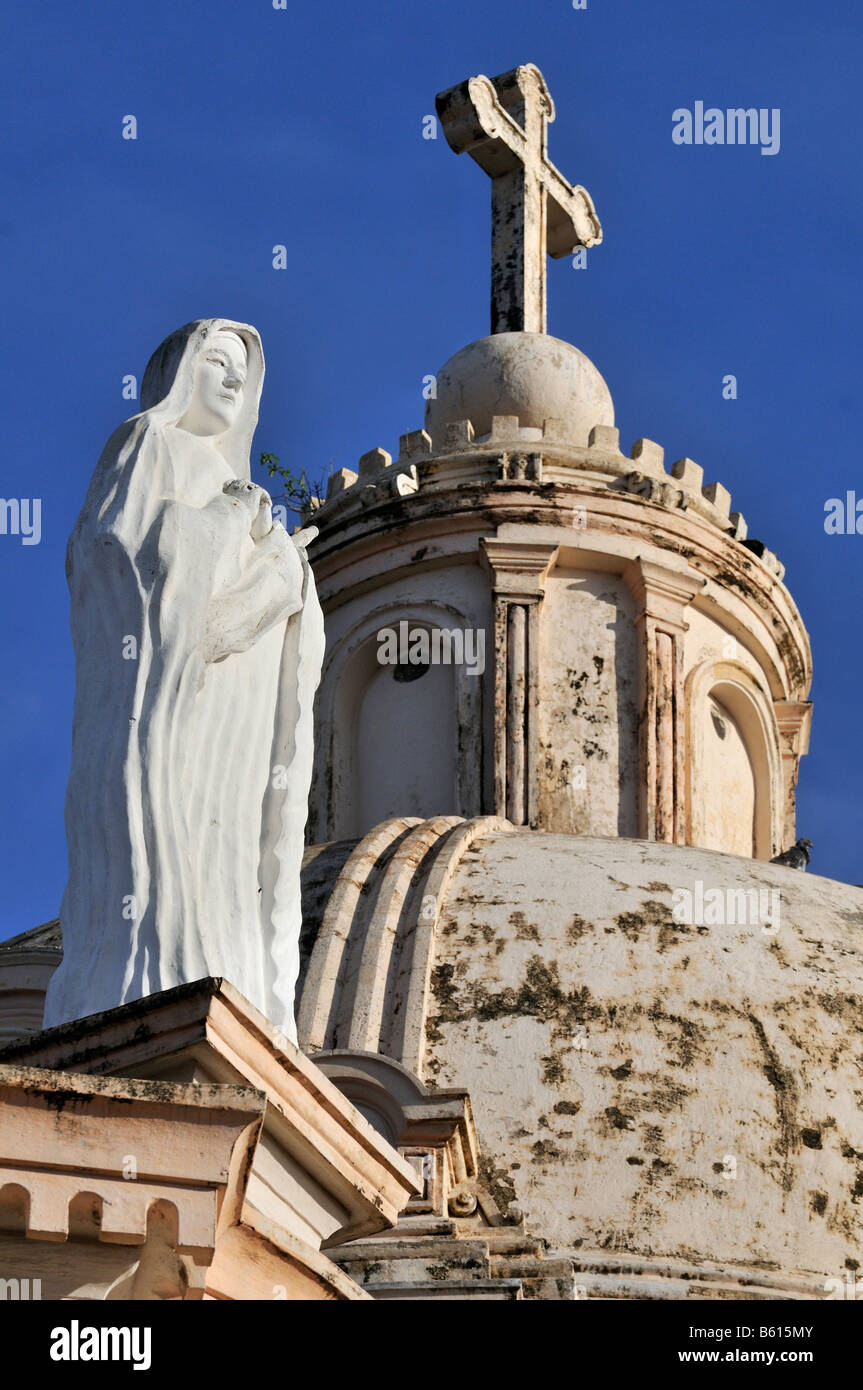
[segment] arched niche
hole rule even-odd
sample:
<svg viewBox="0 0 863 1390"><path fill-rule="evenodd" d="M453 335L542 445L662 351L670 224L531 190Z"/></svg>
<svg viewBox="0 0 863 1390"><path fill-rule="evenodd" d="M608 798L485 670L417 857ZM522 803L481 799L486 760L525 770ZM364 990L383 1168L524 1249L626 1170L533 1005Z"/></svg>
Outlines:
<svg viewBox="0 0 863 1390"><path fill-rule="evenodd" d="M429 818L440 814L476 815L480 813L482 740L481 735L481 674L470 674L467 664L433 663L417 674L411 666L382 664L378 659L380 631L386 628L398 633L400 622L429 633L463 631L472 624L455 608L438 602L409 603L402 601L382 606L366 616L336 645L325 664L317 706L316 757L309 828L311 841L358 837L393 814Z"/></svg>
<svg viewBox="0 0 863 1390"><path fill-rule="evenodd" d="M30 1193L23 1185L13 1182L0 1185L0 1233L25 1235L28 1227L30 1206Z"/></svg>
<svg viewBox="0 0 863 1390"><path fill-rule="evenodd" d="M781 767L778 731L770 699L748 669L734 661L704 661L689 674L686 683L688 786L688 843L699 847L767 860L775 853L780 837L780 808L782 804Z"/></svg>
<svg viewBox="0 0 863 1390"><path fill-rule="evenodd" d="M101 1240L101 1229L104 1198L97 1193L84 1189L71 1198L68 1209L68 1231L70 1239L96 1241Z"/></svg>
<svg viewBox="0 0 863 1390"><path fill-rule="evenodd" d="M429 1102L429 1091L417 1078L399 1063L378 1054L338 1049L313 1054L313 1061L364 1116L378 1133L395 1147L406 1139L408 1107Z"/></svg>

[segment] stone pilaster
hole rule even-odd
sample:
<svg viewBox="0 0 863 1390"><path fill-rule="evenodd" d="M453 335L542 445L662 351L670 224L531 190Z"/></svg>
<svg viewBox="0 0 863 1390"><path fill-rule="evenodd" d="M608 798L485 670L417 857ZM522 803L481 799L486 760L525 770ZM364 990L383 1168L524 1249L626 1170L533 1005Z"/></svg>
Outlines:
<svg viewBox="0 0 863 1390"><path fill-rule="evenodd" d="M539 700L539 611L546 576L558 547L553 544L484 538L481 542L482 554L493 583L495 646L493 669L494 751L494 812L516 825L536 826L538 814Z"/></svg>
<svg viewBox="0 0 863 1390"><path fill-rule="evenodd" d="M642 838L680 844L686 843L686 761L682 639L687 629L683 613L696 594L704 587L704 578L639 558L625 568L624 577L638 605L636 624L639 635L639 718L640 786L639 827Z"/></svg>
<svg viewBox="0 0 863 1390"><path fill-rule="evenodd" d="M780 736L784 797L781 815L785 842L778 848L785 849L796 840L796 789L800 758L808 752L812 710L812 702L774 701L774 709Z"/></svg>

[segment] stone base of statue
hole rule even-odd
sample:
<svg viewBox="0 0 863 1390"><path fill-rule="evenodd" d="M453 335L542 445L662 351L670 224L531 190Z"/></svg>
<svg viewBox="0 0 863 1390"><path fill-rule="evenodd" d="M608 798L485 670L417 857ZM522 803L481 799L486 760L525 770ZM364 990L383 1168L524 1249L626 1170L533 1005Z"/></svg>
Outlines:
<svg viewBox="0 0 863 1390"><path fill-rule="evenodd" d="M4 1165L0 1196L0 1279L29 1282L21 1297L92 1300L134 1299L363 1299L369 1296L322 1251L388 1229L419 1187L414 1168L374 1130L337 1088L225 980L206 979L20 1039L0 1049L0 1112Z"/></svg>

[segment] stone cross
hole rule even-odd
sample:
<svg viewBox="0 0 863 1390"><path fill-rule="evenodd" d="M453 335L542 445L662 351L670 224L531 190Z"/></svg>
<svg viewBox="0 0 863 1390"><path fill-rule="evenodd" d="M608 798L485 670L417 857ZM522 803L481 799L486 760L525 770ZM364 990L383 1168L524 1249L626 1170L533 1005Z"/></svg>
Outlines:
<svg viewBox="0 0 863 1390"><path fill-rule="evenodd" d="M494 79L479 75L436 96L436 108L450 147L457 153L468 152L492 179L492 244L491 333L515 331L546 332L546 253L556 258L601 242L602 229L589 194L582 186L571 186L547 157L547 122L554 120L554 106L540 70L532 64L520 66Z"/></svg>

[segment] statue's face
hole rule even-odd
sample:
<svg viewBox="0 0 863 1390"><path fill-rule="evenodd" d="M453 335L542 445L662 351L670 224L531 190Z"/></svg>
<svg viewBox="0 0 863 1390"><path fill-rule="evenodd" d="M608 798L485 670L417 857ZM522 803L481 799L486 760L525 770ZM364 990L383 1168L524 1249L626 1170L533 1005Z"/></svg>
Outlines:
<svg viewBox="0 0 863 1390"><path fill-rule="evenodd" d="M234 423L240 408L247 369L247 357L245 345L237 335L226 331L214 334L207 342L197 357L194 394L187 411L179 422L179 427L199 436L213 436L222 434Z"/></svg>

